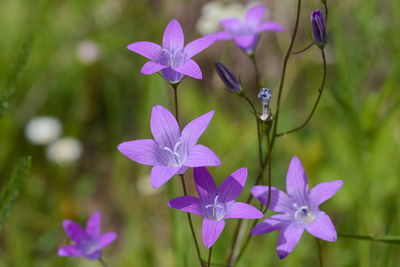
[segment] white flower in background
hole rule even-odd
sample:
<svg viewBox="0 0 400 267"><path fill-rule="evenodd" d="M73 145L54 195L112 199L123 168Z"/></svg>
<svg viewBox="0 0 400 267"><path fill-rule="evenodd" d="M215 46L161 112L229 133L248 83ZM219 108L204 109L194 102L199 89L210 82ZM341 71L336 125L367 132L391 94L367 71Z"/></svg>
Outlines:
<svg viewBox="0 0 400 267"><path fill-rule="evenodd" d="M97 44L91 41L83 41L78 45L77 50L77 55L80 62L87 65L91 64L97 61L99 57L100 53L100 52L99 48Z"/></svg>
<svg viewBox="0 0 400 267"><path fill-rule="evenodd" d="M27 138L32 144L41 145L46 145L56 140L59 136L61 132L62 128L61 122L56 118L48 116L44 116L40 117L35 117L29 121L25 128L25 134Z"/></svg>
<svg viewBox="0 0 400 267"><path fill-rule="evenodd" d="M257 4L257 2L253 2L247 5L243 5L239 3L233 3L224 5L220 2L216 1L212 1L205 4L202 8L201 12L201 16L196 25L197 31L204 35L214 33L220 29L219 21L223 19L232 17L241 18L245 15L248 8Z"/></svg>
<svg viewBox="0 0 400 267"><path fill-rule="evenodd" d="M82 147L81 143L77 140L73 138L61 138L47 147L46 155L49 160L58 164L62 165L66 165L70 164L79 159L82 153Z"/></svg>
<svg viewBox="0 0 400 267"><path fill-rule="evenodd" d="M137 190L141 195L145 196L149 196L157 194L161 192L162 191L162 187L154 188L151 186L150 181L150 175L141 175L143 176L139 176L136 181L136 186Z"/></svg>

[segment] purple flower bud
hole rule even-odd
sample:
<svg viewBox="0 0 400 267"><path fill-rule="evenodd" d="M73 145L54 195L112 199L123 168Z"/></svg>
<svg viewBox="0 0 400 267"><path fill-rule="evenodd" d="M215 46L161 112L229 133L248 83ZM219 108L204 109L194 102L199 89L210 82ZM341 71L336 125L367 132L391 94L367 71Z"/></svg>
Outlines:
<svg viewBox="0 0 400 267"><path fill-rule="evenodd" d="M311 13L311 21L314 39L314 41L318 46L322 48L325 45L327 37L326 30L326 24L322 13L320 10L316 10Z"/></svg>
<svg viewBox="0 0 400 267"><path fill-rule="evenodd" d="M216 62L215 65L216 70L219 76L229 91L233 93L238 93L242 92L242 87L240 83L236 77L228 67L223 64L219 62Z"/></svg>

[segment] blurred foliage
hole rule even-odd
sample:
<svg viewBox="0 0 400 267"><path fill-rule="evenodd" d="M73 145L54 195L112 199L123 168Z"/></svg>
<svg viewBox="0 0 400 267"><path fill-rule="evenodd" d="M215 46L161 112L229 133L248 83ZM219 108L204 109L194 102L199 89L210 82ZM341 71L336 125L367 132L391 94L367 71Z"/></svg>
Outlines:
<svg viewBox="0 0 400 267"><path fill-rule="evenodd" d="M0 2L0 31L3 37L0 47L1 96L12 91L14 96L7 110L0 119L0 186L6 186L5 174L11 173L16 161L23 155L30 154L33 158L32 173L1 234L0 253L0 266L99 266L98 262L76 259L57 258L56 253L58 247L68 242L60 222L67 218L83 223L97 209L103 213L103 231L118 231L118 241L105 249L105 260L112 266L192 266L196 258L184 212L169 209L165 204L171 197L182 194L178 181L174 179L159 192L150 195L138 182L148 178L150 168L129 161L115 149L123 141L150 137L149 122L151 108L155 103L170 107L171 91L158 75L144 76L139 73L146 59L125 49L126 44L136 41L148 40L159 43L165 26L171 18L177 18L183 25L186 42L199 37L195 25L200 15L200 7L207 1L159 0L77 0L51 1L5 0ZM400 1L382 0L355 0L338 2L328 0L329 10L328 78L327 86L315 116L303 131L276 140L273 160L273 185L284 189L285 174L291 156L298 155L306 168L311 186L323 181L343 179L345 184L338 194L321 207L331 216L339 233L350 234L399 235L400 141L399 83L400 77ZM200 141L214 150L221 158L223 166L209 168L219 182L235 169L247 166L250 174L242 198L246 198L257 171L255 125L248 106L238 98L225 92L213 69L213 61L222 61L239 74L251 97L256 102L257 90L251 63L231 42L219 42L195 58L203 69L203 81L186 79L181 86L179 98L182 120L186 122L210 110L217 110L213 120ZM278 132L297 127L305 119L316 98L322 70L318 50L311 50L290 59ZM71 136L80 140L84 148L82 158L73 165L61 166L49 162L46 157L46 147L30 145L24 136L24 127L29 120L38 115L52 115L63 122L63 136ZM325 266L400 266L399 246L339 238L337 243L322 243ZM257 52L257 60L262 69L265 86L273 90L278 86L283 54L287 48L295 12L294 1L264 1L270 10L269 16L283 24L288 31L278 34L264 33ZM277 233L254 237L239 266L317 266L316 240L305 234L294 252L284 261L278 260L275 250ZM323 8L318 0L304 0L299 39L295 42L296 50L309 44L309 15L312 9ZM227 226L214 249L213 262L224 263L236 220L228 220ZM86 40L98 46L99 57L89 64L79 56L79 47ZM196 230L200 233L201 219L195 218Z"/></svg>

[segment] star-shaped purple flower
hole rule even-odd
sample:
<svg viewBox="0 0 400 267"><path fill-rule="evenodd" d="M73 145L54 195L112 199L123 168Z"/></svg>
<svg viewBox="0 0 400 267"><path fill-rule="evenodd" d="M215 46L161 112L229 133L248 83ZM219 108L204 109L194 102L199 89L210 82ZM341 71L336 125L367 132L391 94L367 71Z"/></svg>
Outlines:
<svg viewBox="0 0 400 267"><path fill-rule="evenodd" d="M163 39L163 43L162 47L154 43L145 41L133 43L127 46L128 49L150 59L142 68L141 73L148 75L161 71L162 76L168 81L172 83L179 83L186 75L198 79L202 79L202 73L200 68L197 63L193 60L191 58L210 46L215 40L215 35L209 35L193 41L184 46L184 34L181 26L177 20L173 19L167 26L164 32Z"/></svg>
<svg viewBox="0 0 400 267"><path fill-rule="evenodd" d="M113 232L106 233L102 234L100 233L101 223L101 215L98 211L91 216L86 225L86 229L82 229L79 225L74 222L70 220L63 220L63 226L67 234L74 243L70 245L64 246L59 248L58 252L58 256L65 257L81 257L86 258L91 260L95 260L101 258L102 254L102 248L103 248L111 243L117 238L117 234Z"/></svg>
<svg viewBox="0 0 400 267"><path fill-rule="evenodd" d="M310 192L308 189L308 182L306 174L300 161L297 157L293 157L288 170L286 178L286 187L288 195L278 189L273 187L271 189L271 194L270 209L279 213L268 218L254 227L251 232L252 235L258 235L268 233L276 230L281 229L279 236L277 247L277 255L282 259L289 255L299 241L305 229L316 237L327 241L334 242L337 238L337 234L335 228L328 215L319 209L319 205L329 199L339 190L344 182L340 180L318 184ZM268 199L268 186L254 186L252 189L252 194L265 205L267 205Z"/></svg>
<svg viewBox="0 0 400 267"><path fill-rule="evenodd" d="M145 165L153 165L150 181L152 186L155 188L159 187L170 179L176 174L183 174L188 167L215 166L222 164L214 152L205 146L196 144L198 140L207 127L213 117L214 111L211 111L191 121L181 132L178 124L174 116L166 109L159 105L155 105L152 110L150 125L154 140L150 139L141 139L122 143L118 147L119 151L132 160Z"/></svg>
<svg viewBox="0 0 400 267"><path fill-rule="evenodd" d="M266 9L264 5L258 5L249 9L246 14L243 20L236 18L229 18L221 20L220 23L225 30L225 31L217 33L216 36L217 40L234 40L237 46L243 50L246 54L252 54L256 48L260 33L266 31L276 31L280 32L285 30L281 25L276 22L272 21L266 21L262 22L266 12Z"/></svg>
<svg viewBox="0 0 400 267"><path fill-rule="evenodd" d="M213 178L205 167L194 168L194 179L199 198L192 196L182 196L171 200L167 203L170 207L192 213L198 215L203 216L202 237L205 247L210 248L216 242L225 226L225 219L233 218L256 219L263 217L263 213L254 207L248 204L240 202L235 202L242 191L247 178L247 168L241 168L234 172L226 178L218 189L217 188Z"/></svg>

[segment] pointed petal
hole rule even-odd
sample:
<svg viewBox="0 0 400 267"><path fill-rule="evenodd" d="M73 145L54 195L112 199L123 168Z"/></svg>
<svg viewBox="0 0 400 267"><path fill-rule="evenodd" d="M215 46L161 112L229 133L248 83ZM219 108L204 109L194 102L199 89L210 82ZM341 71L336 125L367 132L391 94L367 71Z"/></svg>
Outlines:
<svg viewBox="0 0 400 267"><path fill-rule="evenodd" d="M216 39L216 36L213 34L211 34L198 39L193 41L189 43L185 46L184 51L186 54L187 58L191 58L199 53L213 44Z"/></svg>
<svg viewBox="0 0 400 267"><path fill-rule="evenodd" d="M156 60L160 55L162 48L157 44L150 42L142 41L144 42L136 42L131 44L127 46L128 49L145 57L152 60Z"/></svg>
<svg viewBox="0 0 400 267"><path fill-rule="evenodd" d="M178 49L183 49L184 47L184 36L182 28L178 21L174 19L169 22L164 32L163 39L163 47L169 50L170 51L175 51Z"/></svg>
<svg viewBox="0 0 400 267"><path fill-rule="evenodd" d="M164 66L160 64L156 63L152 61L147 61L143 67L142 66L141 72L142 74L147 75L153 74L158 72L162 70L163 69L167 68L167 66Z"/></svg>
<svg viewBox="0 0 400 267"><path fill-rule="evenodd" d="M290 212L294 210L293 201L290 200L290 199L285 193L274 187L271 187L271 196L269 209L270 209L276 212ZM267 186L253 186L251 190L252 195L256 198L265 206L267 206L268 202L269 187Z"/></svg>
<svg viewBox="0 0 400 267"><path fill-rule="evenodd" d="M101 221L101 216L100 212L95 212L89 219L87 222L86 227L86 232L90 235L96 236L100 235Z"/></svg>
<svg viewBox="0 0 400 267"><path fill-rule="evenodd" d="M220 25L228 31L231 32L235 32L237 28L239 28L240 27L242 23L240 19L236 18L226 18L228 19L223 19L220 21Z"/></svg>
<svg viewBox="0 0 400 267"><path fill-rule="evenodd" d="M201 200L206 200L210 197L210 202L213 201L217 191L215 182L213 178L207 169L208 168L202 167L198 167L193 169L193 174L196 187L198 193Z"/></svg>
<svg viewBox="0 0 400 267"><path fill-rule="evenodd" d="M299 241L303 232L304 232L304 228L296 225L292 224L290 225L280 231L277 247L277 253L279 258L282 259L288 256L293 250Z"/></svg>
<svg viewBox="0 0 400 267"><path fill-rule="evenodd" d="M321 183L316 186L311 190L310 195L310 202L318 207L319 205L329 199L340 189L343 184L343 181L339 180L336 181Z"/></svg>
<svg viewBox="0 0 400 267"><path fill-rule="evenodd" d="M222 183L218 190L218 195L220 195L220 201L224 203L225 203L236 200L239 196L243 189L246 182L247 176L247 168L242 168L237 170L227 177Z"/></svg>
<svg viewBox="0 0 400 267"><path fill-rule="evenodd" d="M306 226L306 230L311 234L318 238L325 240L325 241L334 242L337 240L337 233L333 224L330 218L327 214L323 212L319 212L316 219L311 223Z"/></svg>
<svg viewBox="0 0 400 267"><path fill-rule="evenodd" d="M217 41L219 41L232 40L233 38L232 33L228 32L223 31L219 32L218 32L214 34L216 38Z"/></svg>
<svg viewBox="0 0 400 267"><path fill-rule="evenodd" d="M61 247L58 250L58 256L61 257L83 257L83 253L79 250L76 244L72 244L74 245L69 245Z"/></svg>
<svg viewBox="0 0 400 267"><path fill-rule="evenodd" d="M286 186L288 195L294 198L298 205L303 205L307 203L308 193L308 180L304 169L299 159L295 155L292 159L289 166L286 177Z"/></svg>
<svg viewBox="0 0 400 267"><path fill-rule="evenodd" d="M246 203L239 202L235 202L232 206L230 211L227 217L225 218L233 218L252 219L258 219L264 217L264 214L256 208Z"/></svg>
<svg viewBox="0 0 400 267"><path fill-rule="evenodd" d="M195 145L200 137L207 128L213 116L215 111L211 111L207 113L202 115L188 123L182 131L182 135L181 136L182 142L190 148L191 147Z"/></svg>
<svg viewBox="0 0 400 267"><path fill-rule="evenodd" d="M202 145L195 145L193 149L191 151L188 157L184 163L183 162L184 166L191 167L216 166L222 165L221 164L221 162L218 157L213 151L206 147Z"/></svg>
<svg viewBox="0 0 400 267"><path fill-rule="evenodd" d="M150 182L153 187L156 188L162 185L172 178L179 171L180 167L164 166L154 166L151 171L151 173Z"/></svg>
<svg viewBox="0 0 400 267"><path fill-rule="evenodd" d="M172 199L168 202L168 206L169 206L176 209L191 213L198 215L203 216L200 204L200 199L197 198L193 196L183 196Z"/></svg>
<svg viewBox="0 0 400 267"><path fill-rule="evenodd" d="M251 25L258 25L264 17L266 12L266 9L264 5L258 5L249 9L246 14L245 19L246 23L250 24Z"/></svg>
<svg viewBox="0 0 400 267"><path fill-rule="evenodd" d="M250 34L248 35L243 35L235 37L235 42L240 48L251 49L249 48L254 48L258 38L258 35L256 34Z"/></svg>
<svg viewBox="0 0 400 267"><path fill-rule="evenodd" d="M282 32L285 30L283 26L276 22L272 21L264 21L266 22L262 22L257 28L257 32L269 31L273 31Z"/></svg>
<svg viewBox="0 0 400 267"><path fill-rule="evenodd" d="M172 151L180 136L180 131L179 126L175 118L170 111L159 105L155 105L152 110L150 124L151 130L154 138L160 147L169 147Z"/></svg>
<svg viewBox="0 0 400 267"><path fill-rule="evenodd" d="M122 143L118 146L118 150L124 155L130 159L141 164L148 165L163 165L160 159L161 150L158 144L154 140L150 139L140 139L138 140L130 141Z"/></svg>
<svg viewBox="0 0 400 267"><path fill-rule="evenodd" d="M268 233L282 228L286 227L289 223L287 215L281 214L276 214L266 219L262 222L258 224L251 230L250 234L253 235L259 235Z"/></svg>
<svg viewBox="0 0 400 267"><path fill-rule="evenodd" d="M216 221L205 218L203 220L202 230L202 234L203 244L204 244L206 248L208 248L212 247L221 234L223 229L224 229L225 223L224 221Z"/></svg>
<svg viewBox="0 0 400 267"><path fill-rule="evenodd" d="M70 220L65 220L64 219L63 224L64 229L71 240L78 243L79 242L83 239L87 237L87 235L85 231L77 224L74 222Z"/></svg>
<svg viewBox="0 0 400 267"><path fill-rule="evenodd" d="M85 258L92 260L96 260L100 258L101 258L102 254L102 250L101 249L97 249L99 250L96 250L92 253L88 255L84 255Z"/></svg>
<svg viewBox="0 0 400 267"><path fill-rule="evenodd" d="M100 243L100 247L102 248L108 245L116 240L117 236L118 235L114 232L108 232L110 233L105 233L101 235L99 242Z"/></svg>
<svg viewBox="0 0 400 267"><path fill-rule="evenodd" d="M200 68L198 64L193 60L192 59L188 59L184 64L178 67L172 69L178 72L194 78L197 79L202 79L202 73Z"/></svg>

